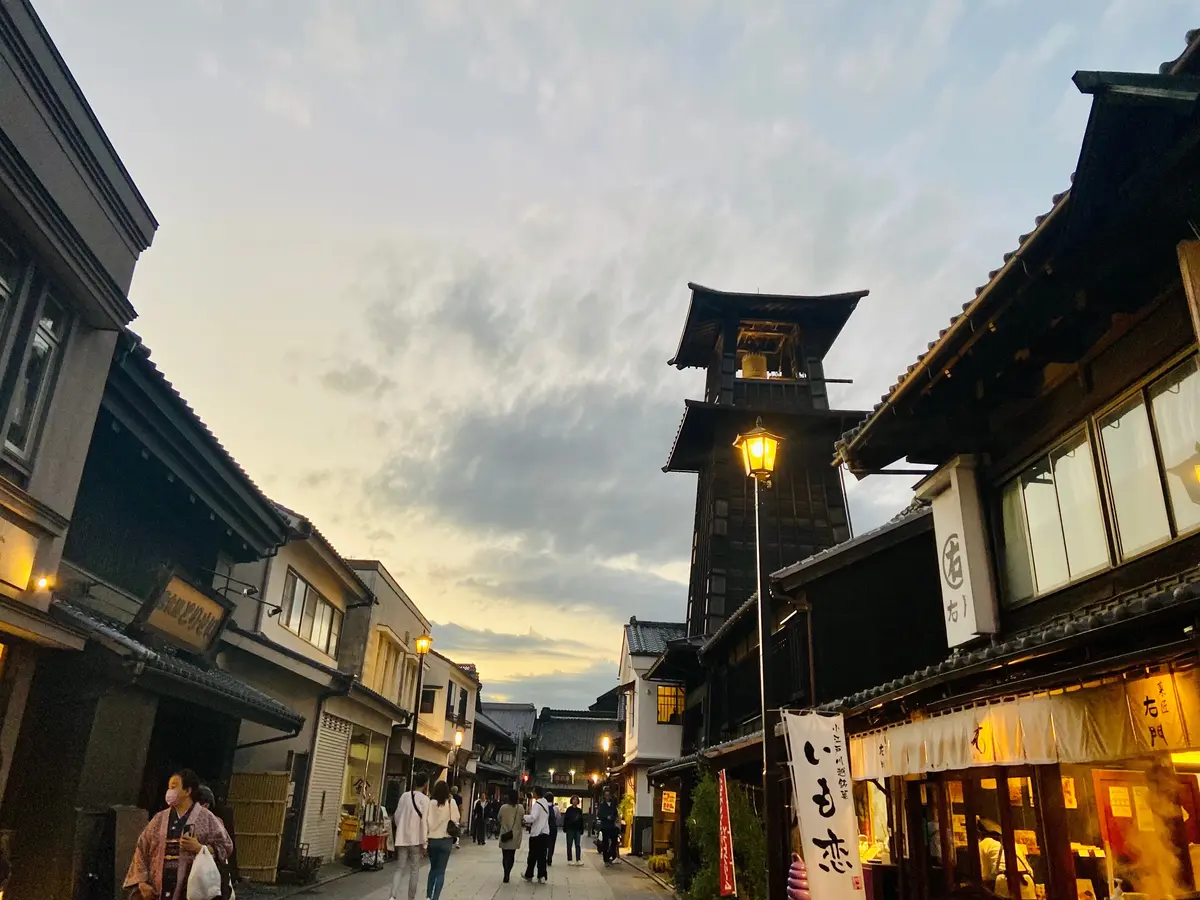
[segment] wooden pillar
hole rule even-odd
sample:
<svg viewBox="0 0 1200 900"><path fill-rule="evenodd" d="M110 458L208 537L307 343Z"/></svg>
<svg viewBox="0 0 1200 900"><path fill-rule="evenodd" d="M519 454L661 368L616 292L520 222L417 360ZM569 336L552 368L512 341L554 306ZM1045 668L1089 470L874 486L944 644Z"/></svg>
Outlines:
<svg viewBox="0 0 1200 900"><path fill-rule="evenodd" d="M1075 853L1071 850L1062 784L1061 771L1059 765L1043 765L1034 767L1034 779L1045 859L1048 871L1047 900L1076 900L1077 895L1075 864Z"/></svg>
<svg viewBox="0 0 1200 900"><path fill-rule="evenodd" d="M1200 342L1200 240L1184 240L1177 245L1177 252L1182 282L1187 298L1196 337Z"/></svg>

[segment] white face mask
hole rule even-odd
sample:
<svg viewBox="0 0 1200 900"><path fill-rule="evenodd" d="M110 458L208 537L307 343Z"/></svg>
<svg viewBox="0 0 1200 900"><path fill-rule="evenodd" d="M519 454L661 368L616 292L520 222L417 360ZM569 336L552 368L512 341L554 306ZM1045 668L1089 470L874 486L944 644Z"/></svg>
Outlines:
<svg viewBox="0 0 1200 900"><path fill-rule="evenodd" d="M179 801L180 795L180 790L173 788L169 788L166 792L164 799L168 807L175 807Z"/></svg>

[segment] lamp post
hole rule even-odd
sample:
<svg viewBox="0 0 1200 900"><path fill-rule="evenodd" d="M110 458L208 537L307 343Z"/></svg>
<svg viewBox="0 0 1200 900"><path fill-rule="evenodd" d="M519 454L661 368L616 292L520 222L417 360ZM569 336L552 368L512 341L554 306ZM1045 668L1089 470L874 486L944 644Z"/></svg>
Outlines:
<svg viewBox="0 0 1200 900"><path fill-rule="evenodd" d="M455 730L454 741L454 764L452 776L453 778L452 787L458 785L459 777L459 756L464 737L463 729L459 728Z"/></svg>
<svg viewBox="0 0 1200 900"><path fill-rule="evenodd" d="M415 769L418 723L422 701L423 685L424 658L431 648L432 638L427 634L422 634L415 639L414 646L418 661L418 673L412 721L410 756L408 770L407 789L412 790Z"/></svg>
<svg viewBox="0 0 1200 900"><path fill-rule="evenodd" d="M769 717L770 705L774 698L771 681L770 648L770 607L768 579L764 576L761 511L761 491L769 487L783 439L764 428L760 417L753 429L737 437L733 445L740 453L746 475L754 480L754 504L759 656L763 767L762 780L765 808L764 822L767 853L768 898L784 897L787 883L787 855L781 839L783 821L782 792L778 790L779 762L774 731L774 720Z"/></svg>

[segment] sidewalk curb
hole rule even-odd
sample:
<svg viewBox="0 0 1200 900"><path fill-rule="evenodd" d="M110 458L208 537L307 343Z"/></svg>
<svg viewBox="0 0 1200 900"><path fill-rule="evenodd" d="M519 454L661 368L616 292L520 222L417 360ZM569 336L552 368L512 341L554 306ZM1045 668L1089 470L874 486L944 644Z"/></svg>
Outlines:
<svg viewBox="0 0 1200 900"><path fill-rule="evenodd" d="M674 886L668 883L657 874L630 861L628 857L624 856L617 857L622 860L625 864L654 881L675 896L679 896Z"/></svg>
<svg viewBox="0 0 1200 900"><path fill-rule="evenodd" d="M256 891L247 892L246 897L251 898L258 896L268 897L272 900L282 900L311 890L315 888L334 883L357 874L361 874L361 870L350 869L323 880L318 880L310 883L291 885L278 892L273 892L269 894L260 894Z"/></svg>

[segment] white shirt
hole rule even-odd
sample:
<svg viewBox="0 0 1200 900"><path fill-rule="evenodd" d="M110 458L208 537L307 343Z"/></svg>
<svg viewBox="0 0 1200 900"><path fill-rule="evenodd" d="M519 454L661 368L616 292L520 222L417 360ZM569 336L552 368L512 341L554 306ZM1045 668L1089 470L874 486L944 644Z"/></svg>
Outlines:
<svg viewBox="0 0 1200 900"><path fill-rule="evenodd" d="M395 833L394 842L396 846L425 846L429 835L428 816L430 801L426 793L409 791L402 794L398 802L394 819L395 823Z"/></svg>
<svg viewBox="0 0 1200 900"><path fill-rule="evenodd" d="M530 836L534 837L544 835L548 835L550 830L548 817L549 813L548 805L544 799L539 799L534 802L531 810L531 814L524 816L524 822L530 826Z"/></svg>
<svg viewBox="0 0 1200 900"><path fill-rule="evenodd" d="M461 824L459 806L452 799L446 801L445 805L439 806L436 802L429 801L427 817L428 839L448 838L448 824L452 819L457 823Z"/></svg>

